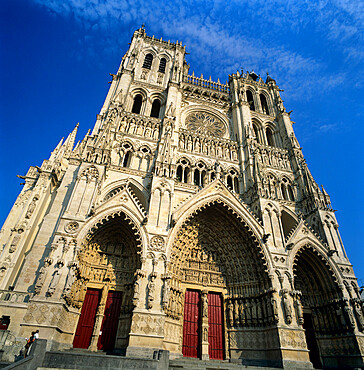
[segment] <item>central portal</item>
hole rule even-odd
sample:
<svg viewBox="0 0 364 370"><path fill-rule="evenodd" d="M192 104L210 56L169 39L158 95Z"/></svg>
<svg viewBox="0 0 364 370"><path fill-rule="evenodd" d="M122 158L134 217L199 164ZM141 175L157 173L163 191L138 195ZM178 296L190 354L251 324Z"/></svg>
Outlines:
<svg viewBox="0 0 364 370"><path fill-rule="evenodd" d="M272 307L270 279L265 270L265 265L258 241L241 218L220 200L204 206L181 226L174 240L170 256L169 271L170 286L169 301L166 305L166 341L169 350L193 358L222 360L228 358L239 358L250 344L245 344L248 331L252 341L258 341L265 327L275 323L275 318Z"/></svg>

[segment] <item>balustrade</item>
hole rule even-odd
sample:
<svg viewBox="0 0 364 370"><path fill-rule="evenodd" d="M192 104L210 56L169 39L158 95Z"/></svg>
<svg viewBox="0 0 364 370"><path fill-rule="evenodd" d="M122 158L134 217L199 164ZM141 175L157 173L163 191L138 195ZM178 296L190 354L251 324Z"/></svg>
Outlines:
<svg viewBox="0 0 364 370"><path fill-rule="evenodd" d="M197 77L193 74L191 75L187 75L183 76L183 82L197 86L221 92L229 93L229 87L228 83L222 85L219 81L217 82L212 81L211 78L207 80L201 77Z"/></svg>
<svg viewBox="0 0 364 370"><path fill-rule="evenodd" d="M22 292L6 290L0 290L0 304L3 302L10 302L15 303L13 302L20 303L24 303L28 302L31 297L31 294L27 292Z"/></svg>

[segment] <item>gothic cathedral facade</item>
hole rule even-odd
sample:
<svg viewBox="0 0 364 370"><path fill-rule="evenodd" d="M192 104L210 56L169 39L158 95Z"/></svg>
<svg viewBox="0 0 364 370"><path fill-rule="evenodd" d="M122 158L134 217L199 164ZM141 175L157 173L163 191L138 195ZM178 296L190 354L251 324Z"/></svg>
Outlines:
<svg viewBox="0 0 364 370"><path fill-rule="evenodd" d="M31 166L24 177L24 185L1 231L0 284L0 316L9 333L16 337L24 337L37 328L53 350L80 348L118 353L124 351L127 356L145 356L157 349L168 350L171 358L190 357L283 367L360 367L364 362L364 313L358 285L338 230L338 225L327 192L318 186L309 171L274 79L267 75L266 81L253 72L231 74L226 84L190 74L184 45L147 36L143 27L134 32L130 46L112 80L108 94L93 129L75 146L77 127L55 149L41 167Z"/></svg>

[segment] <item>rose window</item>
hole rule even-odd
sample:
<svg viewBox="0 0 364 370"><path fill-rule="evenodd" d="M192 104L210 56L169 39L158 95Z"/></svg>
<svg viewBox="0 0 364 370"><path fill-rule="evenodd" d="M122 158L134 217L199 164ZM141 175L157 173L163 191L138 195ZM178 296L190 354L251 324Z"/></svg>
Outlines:
<svg viewBox="0 0 364 370"><path fill-rule="evenodd" d="M216 117L212 115L202 112L196 112L189 115L186 120L186 128L190 131L200 134L212 136L223 137L225 133L225 126L223 122Z"/></svg>

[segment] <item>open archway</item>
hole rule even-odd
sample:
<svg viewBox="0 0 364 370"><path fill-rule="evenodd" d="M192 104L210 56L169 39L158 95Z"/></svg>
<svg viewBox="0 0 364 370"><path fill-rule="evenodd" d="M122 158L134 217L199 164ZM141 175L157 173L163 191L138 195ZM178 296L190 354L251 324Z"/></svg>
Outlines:
<svg viewBox="0 0 364 370"><path fill-rule="evenodd" d="M87 348L95 350L111 351L115 348L126 348L128 341L135 295L134 289L135 275L137 271L141 267L140 254L140 237L138 229L129 217L124 212L119 212L111 216L106 217L95 225L83 243L77 258L76 278L65 298L69 305L82 309L72 345L77 348Z"/></svg>
<svg viewBox="0 0 364 370"><path fill-rule="evenodd" d="M294 282L295 290L298 294L302 294L301 299L303 311L303 316L301 322L305 330L307 346L310 352L310 359L315 368L322 368L322 366L332 366L336 367L339 363L333 364L332 353L336 352L337 358L345 352L343 343L350 339L347 338L340 344L344 337L349 336L355 327L354 320L348 300L344 298L337 282L333 271L324 257L317 252L312 246L307 245L298 250L294 262L294 273L295 277Z"/></svg>
<svg viewBox="0 0 364 370"><path fill-rule="evenodd" d="M187 357L222 359L226 358L226 352L229 351L229 356L249 358L251 354L244 344L244 336L248 330L253 341L256 334L260 335L264 328L274 325L277 319L272 297L272 291L270 279L266 271L266 262L258 240L242 220L221 201L217 200L205 205L180 227L172 246L170 257L169 270L171 291L167 310L167 322L179 326L182 340L179 344L182 354ZM259 334L254 333L255 328Z"/></svg>

